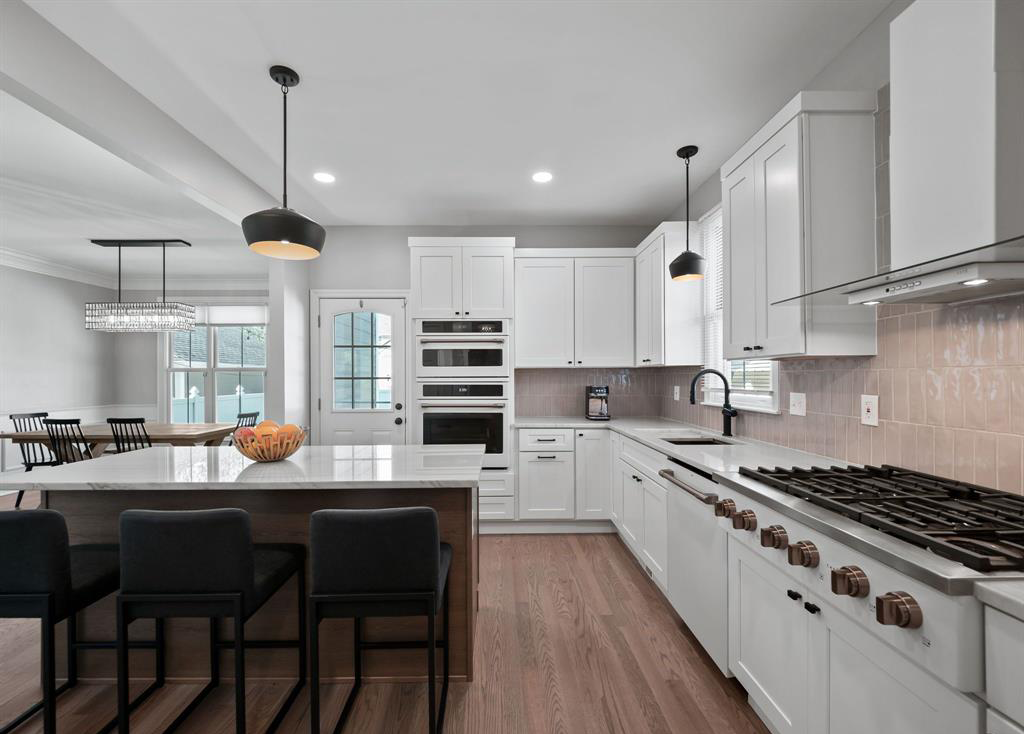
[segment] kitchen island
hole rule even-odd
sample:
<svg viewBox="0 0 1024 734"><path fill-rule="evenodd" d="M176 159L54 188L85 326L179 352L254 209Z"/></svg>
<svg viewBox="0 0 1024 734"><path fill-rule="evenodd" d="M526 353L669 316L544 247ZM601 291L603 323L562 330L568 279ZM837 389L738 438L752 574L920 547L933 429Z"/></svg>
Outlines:
<svg viewBox="0 0 1024 734"><path fill-rule="evenodd" d="M233 507L250 512L255 542L307 543L310 513L320 509L428 506L438 511L441 539L454 547L449 581L451 610L451 675L458 680L472 679L478 574L477 494L484 446L470 445L430 446L303 446L288 460L258 465L231 447L156 447L62 466L42 468L0 479L0 489L41 491L41 505L64 514L72 543L117 543L119 514L126 509L185 510ZM208 627L205 619L173 619L167 623L168 679L199 680L208 677ZM247 637L267 639L295 639L295 581L290 581L247 622ZM373 650L365 652L363 674L368 680L424 680L426 667L422 650ZM351 620L325 620L321 627L321 668L324 679L352 677ZM247 676L256 679L291 679L294 675L294 651L269 649L247 655ZM422 618L365 620L364 640L417 639L425 636ZM80 639L112 639L114 635L114 595L79 614ZM115 658L106 652L85 651L80 658L80 679L113 680ZM152 653L132 651L132 670L142 677L152 674ZM140 620L129 629L132 639L152 638L152 621ZM230 638L228 621L224 622L224 639Z"/></svg>

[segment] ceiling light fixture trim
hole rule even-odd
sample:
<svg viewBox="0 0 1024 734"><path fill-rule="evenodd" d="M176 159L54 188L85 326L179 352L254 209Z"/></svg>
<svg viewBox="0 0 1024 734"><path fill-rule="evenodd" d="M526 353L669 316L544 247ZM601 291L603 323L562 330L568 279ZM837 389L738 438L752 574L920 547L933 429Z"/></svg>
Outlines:
<svg viewBox="0 0 1024 734"><path fill-rule="evenodd" d="M687 145L677 150L677 156L684 160L686 172L686 218L685 250L668 265L671 278L676 281L703 280L705 267L704 257L690 250L689 238L690 222L690 187L689 176L690 160L700 149L695 145Z"/></svg>
<svg viewBox="0 0 1024 734"><path fill-rule="evenodd" d="M532 176L532 180L537 183L550 183L553 179L553 174L548 171L536 171Z"/></svg>
<svg viewBox="0 0 1024 734"><path fill-rule="evenodd" d="M288 67L274 64L269 71L270 77L280 86L282 94L283 116L282 205L250 214L242 220L241 226L249 249L259 254L278 259L291 260L308 260L320 256L325 240L325 230L321 225L288 207L287 192L287 100L289 89L299 84L299 75Z"/></svg>

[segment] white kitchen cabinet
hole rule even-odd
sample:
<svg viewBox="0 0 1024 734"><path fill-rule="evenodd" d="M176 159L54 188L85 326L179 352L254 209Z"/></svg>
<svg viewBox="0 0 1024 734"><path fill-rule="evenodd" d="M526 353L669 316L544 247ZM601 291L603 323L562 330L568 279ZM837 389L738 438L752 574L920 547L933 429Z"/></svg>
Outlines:
<svg viewBox="0 0 1024 734"><path fill-rule="evenodd" d="M986 697L989 703L1014 720L1024 725L1024 622L990 606L986 606L984 612L985 637Z"/></svg>
<svg viewBox="0 0 1024 734"><path fill-rule="evenodd" d="M661 235L637 256L635 262L636 338L635 357L637 366L661 365L664 361L664 274L662 270L664 263L664 236Z"/></svg>
<svg viewBox="0 0 1024 734"><path fill-rule="evenodd" d="M621 467L625 465L614 454L611 460L611 480L609 517L618 532L622 535L622 520L623 508L624 486L626 480L633 481L630 477Z"/></svg>
<svg viewBox="0 0 1024 734"><path fill-rule="evenodd" d="M777 734L807 734L808 679L808 627L810 615L803 606L808 591L742 544L729 538L729 667L746 690L752 702Z"/></svg>
<svg viewBox="0 0 1024 734"><path fill-rule="evenodd" d="M622 476L622 499L621 534L625 542L637 555L641 552L643 545L643 502L644 498L641 473L620 458L617 463L619 472Z"/></svg>
<svg viewBox="0 0 1024 734"><path fill-rule="evenodd" d="M723 340L725 356L732 359L808 356L875 355L875 316L873 308L847 304L845 294L826 294L779 304L785 299L875 273L873 93L801 92L722 166L724 299Z"/></svg>
<svg viewBox="0 0 1024 734"><path fill-rule="evenodd" d="M643 532L642 553L644 569L662 589L667 589L668 547L667 490L649 477L641 475L643 494Z"/></svg>
<svg viewBox="0 0 1024 734"><path fill-rule="evenodd" d="M511 318L514 312L513 238L410 238L411 268L411 300L413 317L449 319L456 318L486 319Z"/></svg>
<svg viewBox="0 0 1024 734"><path fill-rule="evenodd" d="M575 440L575 517L579 520L601 520L610 518L611 482L611 460L609 446L609 430L603 428L577 430Z"/></svg>
<svg viewBox="0 0 1024 734"><path fill-rule="evenodd" d="M515 286L517 294L514 324L515 334L515 367L566 367L574 364L575 301L574 296L574 263L572 258L516 258L515 263Z"/></svg>
<svg viewBox="0 0 1024 734"><path fill-rule="evenodd" d="M536 519L573 519L575 514L575 496L574 455L572 451L531 452L519 452L518 463L518 515L521 520Z"/></svg>
<svg viewBox="0 0 1024 734"><path fill-rule="evenodd" d="M634 271L634 264L632 258L576 258L574 263L575 271L575 362L577 366L610 367L626 367L634 365Z"/></svg>

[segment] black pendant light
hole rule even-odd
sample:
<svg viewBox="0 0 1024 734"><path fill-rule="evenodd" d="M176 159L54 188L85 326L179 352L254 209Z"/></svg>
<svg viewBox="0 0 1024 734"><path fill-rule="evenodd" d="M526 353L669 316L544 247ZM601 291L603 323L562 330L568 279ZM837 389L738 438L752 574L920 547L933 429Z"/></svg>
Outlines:
<svg viewBox="0 0 1024 734"><path fill-rule="evenodd" d="M677 156L684 160L686 169L686 249L670 263L669 270L671 278L676 281L702 280L704 276L705 262L703 257L697 253L690 250L689 241L689 225L690 215L689 211L690 199L689 172L690 159L698 152L698 147L694 145L687 145L677 150Z"/></svg>
<svg viewBox="0 0 1024 734"><path fill-rule="evenodd" d="M289 208L287 200L287 97L289 89L299 84L299 76L293 69L276 64L269 69L270 76L281 88L283 104L283 187L282 206L253 213L243 219L241 223L243 233L250 249L259 254L279 259L292 260L306 260L318 257L321 253L325 239L325 230L321 225Z"/></svg>

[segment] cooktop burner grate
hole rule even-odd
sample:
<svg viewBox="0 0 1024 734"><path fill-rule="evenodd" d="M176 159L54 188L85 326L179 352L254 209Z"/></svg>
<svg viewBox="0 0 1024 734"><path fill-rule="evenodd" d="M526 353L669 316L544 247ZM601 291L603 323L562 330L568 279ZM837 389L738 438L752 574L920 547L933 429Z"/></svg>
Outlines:
<svg viewBox="0 0 1024 734"><path fill-rule="evenodd" d="M1024 569L1024 497L988 488L887 465L876 466L797 469L741 468L740 473L780 490L927 549L979 571Z"/></svg>

